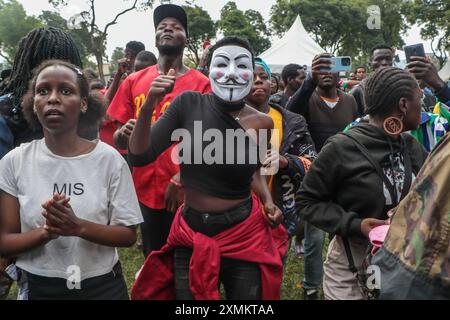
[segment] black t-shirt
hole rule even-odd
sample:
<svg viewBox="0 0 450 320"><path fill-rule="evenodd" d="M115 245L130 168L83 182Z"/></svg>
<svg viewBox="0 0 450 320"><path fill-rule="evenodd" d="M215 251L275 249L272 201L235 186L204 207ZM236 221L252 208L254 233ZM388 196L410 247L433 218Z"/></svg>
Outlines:
<svg viewBox="0 0 450 320"><path fill-rule="evenodd" d="M142 155L129 154L130 161L133 166L143 166L155 161L157 157L174 143L180 141L178 145L181 179L183 187L192 189L224 199L240 199L250 196L252 177L259 166L258 148L256 142L228 112L213 94L202 94L190 91L178 96L151 128L151 145L148 151Z"/></svg>

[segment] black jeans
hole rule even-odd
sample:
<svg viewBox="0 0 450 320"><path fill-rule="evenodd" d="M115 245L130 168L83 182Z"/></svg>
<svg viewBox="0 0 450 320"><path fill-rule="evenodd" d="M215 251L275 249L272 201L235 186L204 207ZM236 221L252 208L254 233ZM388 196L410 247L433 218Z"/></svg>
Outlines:
<svg viewBox="0 0 450 320"><path fill-rule="evenodd" d="M141 229L143 248L143 253L146 258L152 251L156 251L160 250L165 243L166 243L175 214L167 211L165 209L159 210L150 208L140 203L140 206L144 221L141 225Z"/></svg>
<svg viewBox="0 0 450 320"><path fill-rule="evenodd" d="M80 289L69 289L67 285L67 279L45 277L32 274L27 272L27 277L29 289L29 300L129 300L127 288L123 275L120 262L114 266L112 271L104 275L83 280L80 284Z"/></svg>
<svg viewBox="0 0 450 320"><path fill-rule="evenodd" d="M219 281L218 286L223 283L225 290L226 298L230 300L261 300L262 296L261 272L258 264L251 262L226 258L221 258ZM193 300L189 285L189 265L192 254L192 250L188 248L180 248L175 248L174 261L175 295L177 300ZM203 257L206 259L209 257Z"/></svg>
<svg viewBox="0 0 450 320"><path fill-rule="evenodd" d="M227 299L250 300L260 300L262 295L261 272L258 263L226 258L221 258L219 281L218 286L223 283ZM252 208L252 200L251 198L242 204L231 210L221 215L209 215L200 213L187 207L183 210L182 214L186 222L193 230L207 235L211 237L240 223L248 217ZM189 265L192 254L192 249L179 247L175 249L174 260L175 291L177 300L192 300L193 297L190 291L189 282ZM208 259L208 257L203 258Z"/></svg>

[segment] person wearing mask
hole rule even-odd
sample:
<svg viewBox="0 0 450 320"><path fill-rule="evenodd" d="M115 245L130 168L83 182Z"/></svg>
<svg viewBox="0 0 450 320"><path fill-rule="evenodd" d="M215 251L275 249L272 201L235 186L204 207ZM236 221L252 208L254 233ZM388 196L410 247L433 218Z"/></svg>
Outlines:
<svg viewBox="0 0 450 320"><path fill-rule="evenodd" d="M347 133L337 134L329 139L305 177L299 192L299 207L301 216L310 223L334 236L328 248L327 256L324 266L324 293L326 299L338 300L366 298L364 287L366 283L362 280L366 271L362 267L369 241L369 232L375 227L387 224L388 212L404 198L427 156L426 152L416 139L404 132L418 127L420 122L421 92L416 80L406 71L391 67L378 69L368 80L365 89L366 109L369 116L369 123L361 123L351 128Z"/></svg>
<svg viewBox="0 0 450 320"><path fill-rule="evenodd" d="M129 76L124 80L109 107L107 113L110 118L119 122L121 127L114 133L114 142L118 148L127 149L130 136L143 106L152 83L158 78L166 75L170 69L175 69L177 78L172 90L165 95L154 108L151 120L154 124L170 107L171 103L177 96L186 91L195 91L208 94L211 90L209 79L196 70L186 67L183 63L183 53L187 43L188 31L187 14L181 6L166 4L157 7L154 12L155 40L159 55L157 64ZM142 167L133 168L133 177L144 220L142 226L143 252L146 257L151 251L158 250L165 244L176 211L184 196L179 177L179 166L171 160L171 148L158 157L154 162Z"/></svg>
<svg viewBox="0 0 450 320"><path fill-rule="evenodd" d="M179 144L179 157L171 158L180 160L181 184L185 190L185 203L178 210L166 245L159 251L152 253L147 259L132 290L132 299L219 299L219 281L223 282L228 299L279 299L282 279L282 259L287 247L287 233L281 225L282 213L275 205L265 179L261 174L260 166L268 167L266 154L273 122L270 117L245 104L245 99L252 89L253 79L253 53L248 41L237 37L225 37L210 48L209 75L213 90L213 94L203 94L191 91L179 95L160 119L154 125L149 125L153 110L178 80L174 69L154 81L140 114L130 140L130 158L133 165L144 165L153 161L176 141L181 140ZM214 133L214 143L210 146L206 137ZM229 139L230 134L237 139Z"/></svg>

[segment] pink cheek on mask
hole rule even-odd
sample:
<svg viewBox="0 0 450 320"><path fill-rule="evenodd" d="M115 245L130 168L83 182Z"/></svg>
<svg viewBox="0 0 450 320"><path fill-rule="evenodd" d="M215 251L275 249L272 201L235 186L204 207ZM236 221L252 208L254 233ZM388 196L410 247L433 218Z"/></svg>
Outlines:
<svg viewBox="0 0 450 320"><path fill-rule="evenodd" d="M215 78L218 79L223 77L224 75L224 73L220 72L216 72L215 74Z"/></svg>
<svg viewBox="0 0 450 320"><path fill-rule="evenodd" d="M242 77L245 81L249 81L250 77L250 74L248 73L244 73L242 76Z"/></svg>

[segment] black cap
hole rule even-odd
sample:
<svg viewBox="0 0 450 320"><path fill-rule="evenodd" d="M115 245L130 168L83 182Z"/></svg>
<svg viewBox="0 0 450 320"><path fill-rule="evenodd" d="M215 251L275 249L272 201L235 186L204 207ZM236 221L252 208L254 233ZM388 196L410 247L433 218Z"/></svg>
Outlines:
<svg viewBox="0 0 450 320"><path fill-rule="evenodd" d="M188 37L188 31L187 16L185 10L180 6L172 4L164 4L157 7L154 11L153 17L155 29L157 28L161 21L168 17L177 19L181 23L184 28L186 33L186 37Z"/></svg>

